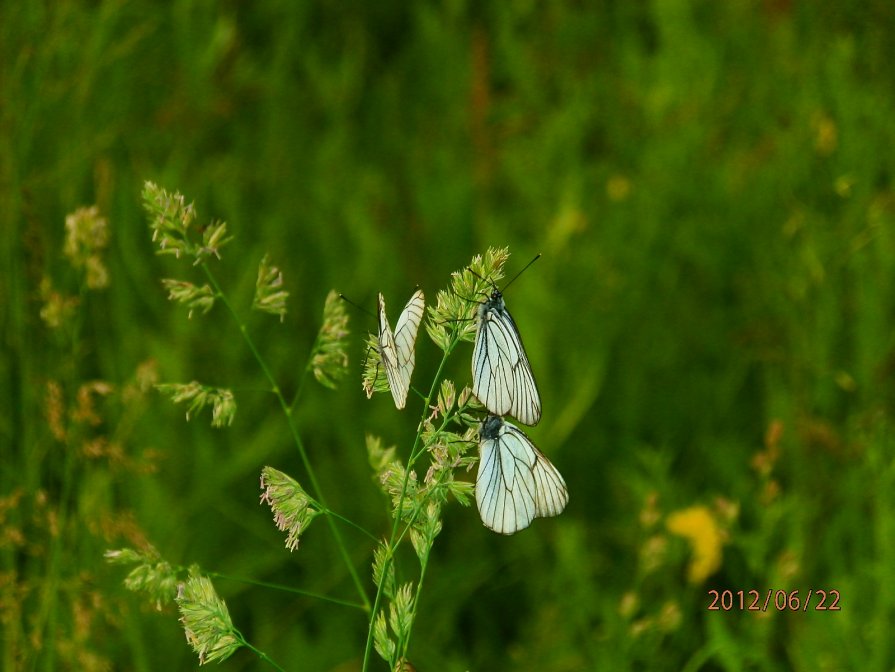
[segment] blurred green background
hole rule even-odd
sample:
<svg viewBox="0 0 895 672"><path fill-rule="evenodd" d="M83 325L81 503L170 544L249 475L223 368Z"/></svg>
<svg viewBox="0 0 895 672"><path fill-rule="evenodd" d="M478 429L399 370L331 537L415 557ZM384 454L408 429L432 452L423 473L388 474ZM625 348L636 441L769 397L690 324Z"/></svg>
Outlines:
<svg viewBox="0 0 895 672"><path fill-rule="evenodd" d="M198 665L170 606L160 613L120 586L125 571L102 563L102 551L150 540L170 562L350 597L352 588L322 522L289 554L259 499L258 474L265 464L304 477L283 420L234 326L220 308L192 319L165 298L161 277L196 279L181 263L154 255L139 195L145 179L194 199L202 220L226 219L237 239L214 269L245 314L287 396L295 389L331 286L372 308L383 290L394 315L417 283L433 298L450 274L490 245L511 247L510 276L539 251L545 255L506 293L542 390L544 420L528 433L564 474L572 497L565 513L506 539L484 529L475 510L450 505L434 550L410 652L417 670L891 670L895 664L895 464L892 451L895 222L895 6L889 0L573 2L147 2L6 2L0 9L0 242L2 246L0 398L0 597L4 669L192 669ZM391 525L363 451L365 432L380 434L406 456L420 408L397 413L386 394L367 402L360 389L361 336L374 320L353 312L352 374L337 392L310 386L298 411L302 431L331 506L383 535ZM361 612L231 581L215 580L241 632L290 670L359 670L367 624ZM108 288L88 292L62 252L65 215L93 203L109 221ZM158 381L234 386L240 407L233 427L217 431L142 386ZM838 590L840 611L709 611L710 590ZM249 312L258 261L269 250L292 293L286 322ZM415 384L427 387L440 353L421 333ZM348 531L346 539L363 577L369 577L370 543ZM46 305L81 294L60 327L47 324ZM449 375L469 383L469 345L452 360ZM223 664L228 669L267 669L245 649Z"/></svg>

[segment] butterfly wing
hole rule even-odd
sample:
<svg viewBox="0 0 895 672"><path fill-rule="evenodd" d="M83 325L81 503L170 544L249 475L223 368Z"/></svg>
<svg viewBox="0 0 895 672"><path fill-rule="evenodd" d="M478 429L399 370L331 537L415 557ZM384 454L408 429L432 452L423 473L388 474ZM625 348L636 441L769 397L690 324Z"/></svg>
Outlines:
<svg viewBox="0 0 895 672"><path fill-rule="evenodd" d="M408 379L415 365L415 342L424 311L425 304L423 291L419 288L407 303L398 320L395 331L395 337L398 359L401 366L409 369Z"/></svg>
<svg viewBox="0 0 895 672"><path fill-rule="evenodd" d="M568 492L563 478L551 462L541 453L521 430L495 416L489 416L480 432L480 463L476 483L476 499L481 518L486 527L502 534L512 534L527 527L535 517L555 516L562 512L568 500Z"/></svg>
<svg viewBox="0 0 895 672"><path fill-rule="evenodd" d="M537 386L518 330L499 293L495 292L479 309L477 331L472 362L473 372L473 392L489 411L497 415L511 415L525 425L536 425L541 417L541 402Z"/></svg>
<svg viewBox="0 0 895 672"><path fill-rule="evenodd" d="M379 331L378 335L379 355L389 383L389 387L398 408L403 408L407 390L400 392L397 387L398 380L397 369L397 349L394 336L386 315L384 298L381 291L378 296L378 309Z"/></svg>
<svg viewBox="0 0 895 672"><path fill-rule="evenodd" d="M415 341L424 310L424 295L422 290L416 290L399 317L394 333L390 328L385 311L384 297L379 293L379 342L380 354L396 407L400 409L405 407L411 377L415 364Z"/></svg>

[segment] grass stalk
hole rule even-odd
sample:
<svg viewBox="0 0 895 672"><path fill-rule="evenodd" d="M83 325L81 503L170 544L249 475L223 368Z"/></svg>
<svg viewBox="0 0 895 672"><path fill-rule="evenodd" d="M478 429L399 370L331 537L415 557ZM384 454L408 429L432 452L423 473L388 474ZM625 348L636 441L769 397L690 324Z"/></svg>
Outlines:
<svg viewBox="0 0 895 672"><path fill-rule="evenodd" d="M265 376L285 415L288 427L308 476L315 499L323 506L326 513L331 515L331 510L324 497L296 424L293 411L283 395L279 386L269 367L257 348L246 326L224 293L207 264L203 262L201 265L217 296L223 303L234 320L245 342ZM332 515L325 516L341 556L344 561L366 611L371 610L371 604L339 530Z"/></svg>

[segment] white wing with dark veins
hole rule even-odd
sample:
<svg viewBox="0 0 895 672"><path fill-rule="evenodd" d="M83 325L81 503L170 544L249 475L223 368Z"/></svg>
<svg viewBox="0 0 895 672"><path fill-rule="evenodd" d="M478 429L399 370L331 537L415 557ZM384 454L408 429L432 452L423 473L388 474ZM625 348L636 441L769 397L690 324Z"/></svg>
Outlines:
<svg viewBox="0 0 895 672"><path fill-rule="evenodd" d="M518 428L496 416L488 416L480 430L480 461L476 484L476 502L484 525L496 532L509 535L528 527L535 517L556 516L563 511L568 501L568 492L564 480L556 468Z"/></svg>
<svg viewBox="0 0 895 672"><path fill-rule="evenodd" d="M379 292L378 305L379 333L378 337L379 351L396 407L400 409L404 408L415 363L415 341L424 310L424 295L422 290L416 290L399 317L394 333L388 323L383 295Z"/></svg>
<svg viewBox="0 0 895 672"><path fill-rule="evenodd" d="M518 329L499 292L495 292L480 308L477 317L477 330L472 362L473 392L489 411L499 416L510 415L525 425L536 425L541 417L541 402L537 386Z"/></svg>

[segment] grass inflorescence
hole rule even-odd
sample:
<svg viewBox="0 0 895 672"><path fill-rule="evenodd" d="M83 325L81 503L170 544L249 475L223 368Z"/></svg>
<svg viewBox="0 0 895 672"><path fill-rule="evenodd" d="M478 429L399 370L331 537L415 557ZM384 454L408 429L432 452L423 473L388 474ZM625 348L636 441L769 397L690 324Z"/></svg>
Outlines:
<svg viewBox="0 0 895 672"><path fill-rule="evenodd" d="M477 306L503 276L502 269L510 253L505 249L490 249L453 274L448 290L439 291L426 319L427 333L442 352L442 361L423 400L415 437L409 449L384 448L380 438L367 435L366 452L375 480L388 499L392 523L387 534L379 539L355 522L328 507L294 418L298 392L292 404L286 403L275 376L238 312L207 263L221 258L220 249L228 240L226 223L218 222L203 229L195 227L196 209L181 196L147 182L144 192L144 203L158 251L192 263L207 280L202 285L180 278L164 281L171 300L206 313L218 302L223 304L244 339L284 416L310 485L310 492L294 477L268 465L261 469L262 502L270 505L277 528L286 534L285 548L294 552L316 516L325 517L369 619L362 669L371 668L370 652L374 649L394 669L406 665L416 616L433 546L443 527L443 507L452 499L467 507L471 503L473 486L466 475L478 459L469 449L475 445L482 408L468 388L441 377L446 362L460 343L472 339ZM145 592L158 606L175 598L188 639L203 663L228 657L245 645L269 665L280 668L267 653L256 648L234 627L224 601L217 597L209 577L194 566L185 580L153 549L141 551L126 548L106 553L110 562L134 566L124 583L129 589ZM336 292L330 292L325 301L323 320L305 367L323 386L334 389L347 370L348 316ZM207 406L212 407L212 427L230 426L237 408L233 390L194 382L155 384L155 388L175 402L188 404L187 421ZM252 309L284 317L289 294L282 272L265 257L260 261ZM374 597L370 600L338 527L346 525L363 533L372 540ZM411 546L420 566L416 578L397 585L394 559L404 541ZM373 355L365 365L363 377L368 393L389 388L377 382L379 345L372 336L367 341ZM323 598L342 604L340 597Z"/></svg>

